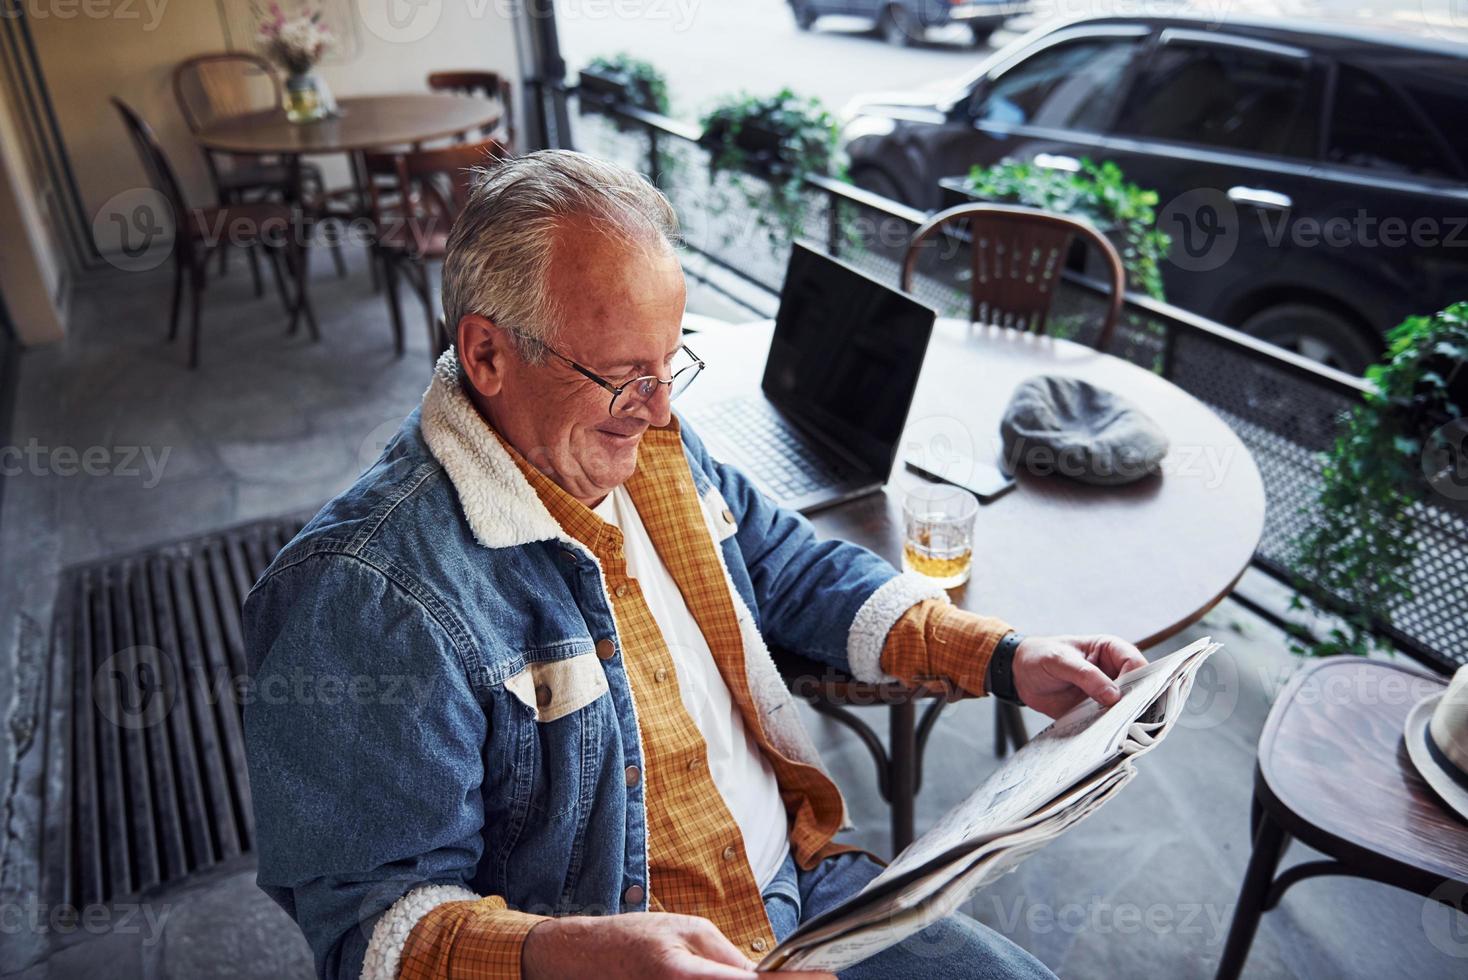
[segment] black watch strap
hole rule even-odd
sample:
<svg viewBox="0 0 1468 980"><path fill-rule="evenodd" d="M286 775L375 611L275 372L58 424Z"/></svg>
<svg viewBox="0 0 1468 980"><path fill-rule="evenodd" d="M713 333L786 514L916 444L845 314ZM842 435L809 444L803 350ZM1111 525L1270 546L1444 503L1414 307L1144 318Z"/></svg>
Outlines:
<svg viewBox="0 0 1468 980"><path fill-rule="evenodd" d="M1000 640L993 653L988 665L986 677L986 690L992 696L1013 704L1023 705L1014 682L1013 663L1016 650L1025 637L1017 631L1010 631Z"/></svg>

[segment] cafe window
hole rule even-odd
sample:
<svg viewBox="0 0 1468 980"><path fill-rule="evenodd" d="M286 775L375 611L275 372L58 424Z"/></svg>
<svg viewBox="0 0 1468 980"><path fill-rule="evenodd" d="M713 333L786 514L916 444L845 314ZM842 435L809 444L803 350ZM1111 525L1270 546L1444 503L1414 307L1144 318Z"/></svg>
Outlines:
<svg viewBox="0 0 1468 980"><path fill-rule="evenodd" d="M1319 118L1318 73L1308 60L1222 44L1169 43L1158 49L1138 83L1117 127L1119 133L1131 136L1218 148L1223 150L1291 157L1313 157L1316 151Z"/></svg>
<svg viewBox="0 0 1468 980"><path fill-rule="evenodd" d="M1099 133L1112 114L1121 93L1127 69L1138 46L1138 40L1109 38L1059 44L1044 50L1010 69L979 93L973 115L976 122L1034 126Z"/></svg>
<svg viewBox="0 0 1468 980"><path fill-rule="evenodd" d="M1326 158L1333 163L1388 173L1433 177L1451 177L1453 170L1436 135L1424 126L1419 112L1377 76L1354 66L1342 65L1338 74Z"/></svg>

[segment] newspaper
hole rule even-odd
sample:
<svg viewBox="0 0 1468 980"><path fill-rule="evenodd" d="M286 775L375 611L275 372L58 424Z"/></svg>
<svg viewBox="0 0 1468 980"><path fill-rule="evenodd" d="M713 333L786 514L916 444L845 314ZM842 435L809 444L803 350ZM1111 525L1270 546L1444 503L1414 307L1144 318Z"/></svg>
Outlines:
<svg viewBox="0 0 1468 980"><path fill-rule="evenodd" d="M1180 716L1200 666L1220 646L1205 638L1116 679L1122 696L1110 709L1088 699L1040 732L920 838L912 843L865 889L841 905L803 924L760 963L759 970L842 970L897 943L957 910L970 894L1014 868L1023 859L1099 809L1136 775L1133 760L1162 741Z"/></svg>

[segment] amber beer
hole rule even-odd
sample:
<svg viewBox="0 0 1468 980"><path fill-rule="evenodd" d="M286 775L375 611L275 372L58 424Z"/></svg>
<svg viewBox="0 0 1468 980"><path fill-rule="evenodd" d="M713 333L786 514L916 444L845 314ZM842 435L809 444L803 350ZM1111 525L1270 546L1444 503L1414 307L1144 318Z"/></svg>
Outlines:
<svg viewBox="0 0 1468 980"><path fill-rule="evenodd" d="M973 531L978 501L967 491L947 484L920 484L909 491L904 503L905 531L902 562L904 570L922 575L943 588L953 588L965 583L971 575Z"/></svg>

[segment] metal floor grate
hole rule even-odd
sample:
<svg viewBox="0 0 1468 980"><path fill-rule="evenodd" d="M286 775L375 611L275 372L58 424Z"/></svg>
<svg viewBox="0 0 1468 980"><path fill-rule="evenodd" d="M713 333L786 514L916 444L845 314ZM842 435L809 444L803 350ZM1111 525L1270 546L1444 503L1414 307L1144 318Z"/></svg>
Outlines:
<svg viewBox="0 0 1468 980"><path fill-rule="evenodd" d="M239 610L245 594L273 557L304 523L299 519L274 519L171 544L131 556L71 568L63 571L55 613L47 694L48 746L41 877L48 901L75 909L112 901L192 874L250 851L255 839L244 759L238 680L246 676Z"/></svg>

